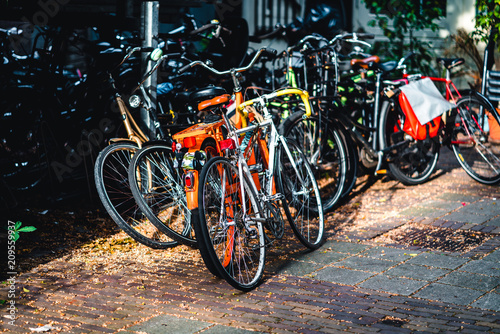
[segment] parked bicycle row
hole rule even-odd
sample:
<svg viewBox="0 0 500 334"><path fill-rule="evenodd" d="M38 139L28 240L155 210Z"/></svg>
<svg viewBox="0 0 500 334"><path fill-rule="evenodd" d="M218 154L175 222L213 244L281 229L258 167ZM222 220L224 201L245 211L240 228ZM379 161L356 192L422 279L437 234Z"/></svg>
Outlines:
<svg viewBox="0 0 500 334"><path fill-rule="evenodd" d="M490 102L476 91L458 92L449 75L450 69L464 62L460 59L437 59L448 71L447 78L426 78L417 74L407 75L405 64L408 57L384 63L376 56L366 55L354 47L354 52L342 52L348 44L370 45L364 40L373 37L366 34L341 34L329 41L318 35L308 36L281 53L265 48L258 50L247 65L221 71L204 61L189 62L176 72L180 75L191 72L210 78L211 82L232 85L232 91L213 85L176 95L189 102L192 107L186 112L199 122L177 132L163 130L172 122L150 99L142 80L127 104L117 91L115 97L127 134L125 138L115 138L97 157L94 172L99 196L107 211L121 228L139 242L155 248L165 248L181 243L198 248L210 273L225 279L237 289L252 290L262 279L265 260L265 249L284 236L285 218L300 242L310 249L317 249L324 240L324 212L335 209L341 198L348 196L360 172L390 175L408 185L426 182L435 170L441 145L449 145L468 174L480 182L493 184L500 180L499 162L490 137L490 129L500 118ZM142 105L156 124L154 137L144 133L137 125L127 108ZM180 54L158 49L152 52L152 62L157 62L143 79L154 74L164 62ZM251 80L250 70L258 68L257 73L265 73L266 87L256 87ZM437 91L432 81L444 82L446 89L445 98ZM417 100L436 101L420 107L414 103L416 94ZM141 49L133 47L122 62ZM429 108L428 121L418 121Z"/></svg>
<svg viewBox="0 0 500 334"><path fill-rule="evenodd" d="M249 50L243 59L225 64L209 49L197 54L189 45L200 39L217 42L233 51L225 38L234 32L216 20L199 27L187 16L187 24L164 35L157 49L136 47L134 37L117 47L73 33L66 41L91 59L87 73L72 75L51 64L57 52L55 40L64 40L58 31L44 31L45 41L53 41L24 58L7 49L9 37L20 32L12 30L0 31L4 64L2 132L0 147L2 172L0 185L10 190L23 190L40 186L46 178L63 179L90 161L94 164L94 179L101 202L118 226L139 242L154 248L172 247L180 243L199 248L208 269L237 288L247 290L254 288L263 276L266 249L285 236L285 219L301 243L311 249L319 248L325 236L324 214L337 208L350 193L359 174L388 175L409 186L428 181L435 170L442 146L449 146L466 172L477 181L493 185L500 181L500 167L497 129L500 118L497 111L483 95L474 91L459 91L451 80L451 70L463 64L463 59L436 59L446 71L446 78L427 77L407 71L406 64L411 54L396 61L382 62L378 56L369 54L371 34L343 33L330 40L318 35L309 35L280 52L269 49ZM140 55L149 54L150 70L142 74L137 65ZM153 93L145 83L152 75L160 77L157 91ZM143 109L154 128L140 128ZM281 27L264 37L283 35L288 31ZM433 83L437 83L444 92L439 92Z"/></svg>

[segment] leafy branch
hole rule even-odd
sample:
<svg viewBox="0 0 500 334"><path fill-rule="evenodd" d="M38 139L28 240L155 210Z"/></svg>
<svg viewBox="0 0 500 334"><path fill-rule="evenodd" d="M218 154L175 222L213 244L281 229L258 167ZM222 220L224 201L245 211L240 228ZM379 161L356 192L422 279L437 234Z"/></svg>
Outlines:
<svg viewBox="0 0 500 334"><path fill-rule="evenodd" d="M500 6L498 0L477 0L477 13L476 18L475 29L472 35L476 39L487 43L489 40L490 34L492 34L492 41L497 44L500 51Z"/></svg>
<svg viewBox="0 0 500 334"><path fill-rule="evenodd" d="M426 29L436 32L439 27L436 21L444 16L440 0L426 0L414 1L392 0L363 0L370 11L375 14L376 18L368 23L372 27L378 26L390 42L384 45L384 49L389 53L389 57L393 59L398 59L403 56L409 51L414 51L417 55L417 64L424 62L429 63L433 58L429 51L431 47L429 43L423 41L418 37L414 37L414 32Z"/></svg>

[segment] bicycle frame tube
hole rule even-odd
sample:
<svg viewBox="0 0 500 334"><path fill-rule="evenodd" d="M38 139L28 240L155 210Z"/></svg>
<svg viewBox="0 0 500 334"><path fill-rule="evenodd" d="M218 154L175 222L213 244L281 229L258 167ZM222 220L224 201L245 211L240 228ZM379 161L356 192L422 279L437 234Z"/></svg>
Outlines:
<svg viewBox="0 0 500 334"><path fill-rule="evenodd" d="M449 79L447 74L447 78L433 77L423 76L422 79L427 78L431 79L431 81L444 83L446 88L446 100L450 101L450 100L454 103L456 103L458 99L462 97L457 88L454 84L450 78ZM458 97L455 97L455 93L456 95ZM448 70L447 73L449 72Z"/></svg>
<svg viewBox="0 0 500 334"><path fill-rule="evenodd" d="M301 178L300 181L303 185L304 181L301 177L301 175L299 171L298 170L292 155L290 150L286 142L286 138L283 136L279 135L278 139L283 145L283 147L291 163L293 168L295 171L297 175L297 176Z"/></svg>
<svg viewBox="0 0 500 334"><path fill-rule="evenodd" d="M137 143L140 149L143 143L149 140L149 139L141 130L131 115L127 108L125 103L121 97L117 94L116 99L126 132L127 132L128 139L133 141Z"/></svg>
<svg viewBox="0 0 500 334"><path fill-rule="evenodd" d="M255 99L249 100L237 105L237 109L242 111L245 107L253 105L257 101L261 102L262 105L265 106L265 102L263 99L269 100L273 98L285 95L299 95L303 102L305 107L305 111L304 118L309 118L312 112L311 106L309 102L309 94L307 91L295 88L288 88L290 89L285 89L274 92Z"/></svg>
<svg viewBox="0 0 500 334"><path fill-rule="evenodd" d="M379 122L380 102L381 86L382 78L382 74L381 72L377 72L375 86L376 86L375 91L374 113L373 121L375 125ZM379 147L377 146L379 146L377 138L378 138L378 134L374 134L373 140L372 147L374 151L378 151ZM381 131L382 126L378 126L378 131Z"/></svg>

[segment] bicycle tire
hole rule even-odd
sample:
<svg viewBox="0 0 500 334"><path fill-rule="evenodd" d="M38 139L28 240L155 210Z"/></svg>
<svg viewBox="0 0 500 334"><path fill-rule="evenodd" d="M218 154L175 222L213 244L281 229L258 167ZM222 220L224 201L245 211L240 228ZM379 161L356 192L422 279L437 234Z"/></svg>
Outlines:
<svg viewBox="0 0 500 334"><path fill-rule="evenodd" d="M294 233L301 243L308 248L312 249L316 249L320 247L324 240L324 216L319 189L308 161L298 146L293 140L282 137L285 141L280 143L277 155L279 172L278 173L278 183L279 191L284 195L283 204L285 213ZM291 157L286 151L284 145L288 146Z"/></svg>
<svg viewBox="0 0 500 334"><path fill-rule="evenodd" d="M177 245L177 242L171 239L156 228L142 213L136 203L129 186L128 177L128 168L133 155L139 149L136 144L129 142L114 143L104 148L98 155L94 168L94 172L96 187L100 199L105 209L116 224L126 233L135 240L145 245L155 249L164 249Z"/></svg>
<svg viewBox="0 0 500 334"><path fill-rule="evenodd" d="M159 144L144 147L137 152L131 161L128 173L128 178L130 182L130 188L137 204L146 217L161 231L178 242L194 248L196 248L197 244L191 222L191 213L187 206L187 201L184 187L182 177L177 168L173 168L173 153L171 148L165 145Z"/></svg>
<svg viewBox="0 0 500 334"><path fill-rule="evenodd" d="M312 116L306 119L301 116L304 114L300 113L294 113L287 118L280 128L280 133L286 137L292 139L301 145L302 149L314 171L315 178L320 187L321 199L323 203L323 209L326 211L333 209L340 198L346 194L343 190L346 186L352 188L352 182L355 182L356 172L351 169L355 164L347 154L345 138L339 131L339 127L332 122L328 122L328 131L326 121L321 120L316 116Z"/></svg>
<svg viewBox="0 0 500 334"><path fill-rule="evenodd" d="M423 140L415 140L403 132L402 127L404 120L404 115L400 108L395 106L395 103L387 100L382 103L379 131L379 141L382 150L394 145L399 145L388 153L391 157L389 163L389 170L391 175L405 185L415 185L423 183L429 179L436 168L439 157L439 141L434 138L430 138Z"/></svg>
<svg viewBox="0 0 500 334"><path fill-rule="evenodd" d="M349 132L343 124L339 122L337 129L342 138L346 150L347 158L347 169L346 176L342 193L341 198L345 198L350 194L356 183L358 174L358 166L359 158L357 146Z"/></svg>
<svg viewBox="0 0 500 334"><path fill-rule="evenodd" d="M216 267L221 275L231 286L243 291L250 291L260 284L264 270L266 250L263 225L259 219L263 218L262 210L256 195L245 178L240 180L238 170L229 159L222 157L214 157L204 166L200 175L198 199L199 205L199 224L195 225L196 236L199 244L199 250L206 265ZM246 198L241 199L240 182L243 182ZM246 215L241 209L244 202L249 210ZM256 218L249 224L245 223L245 218L251 219Z"/></svg>
<svg viewBox="0 0 500 334"><path fill-rule="evenodd" d="M490 185L496 184L500 182L500 147L491 142L490 131L494 121L498 127L500 118L496 109L488 102L481 97L473 94L461 97L457 102L457 107L451 116L455 119L452 125L453 127L451 141L451 148L457 160L466 173L475 180L483 184Z"/></svg>

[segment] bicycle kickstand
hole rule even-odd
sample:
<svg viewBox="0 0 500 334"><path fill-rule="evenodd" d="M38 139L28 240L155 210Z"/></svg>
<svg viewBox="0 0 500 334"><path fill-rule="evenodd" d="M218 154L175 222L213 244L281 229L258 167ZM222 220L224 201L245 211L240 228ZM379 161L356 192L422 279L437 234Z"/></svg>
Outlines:
<svg viewBox="0 0 500 334"><path fill-rule="evenodd" d="M377 155L378 159L377 165L375 170L374 175L382 175L387 173L387 170L385 169L381 169L382 164L384 155L384 152L382 151L377 151Z"/></svg>

